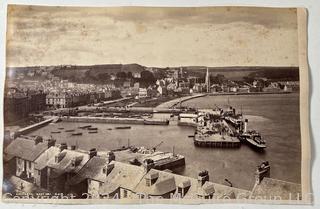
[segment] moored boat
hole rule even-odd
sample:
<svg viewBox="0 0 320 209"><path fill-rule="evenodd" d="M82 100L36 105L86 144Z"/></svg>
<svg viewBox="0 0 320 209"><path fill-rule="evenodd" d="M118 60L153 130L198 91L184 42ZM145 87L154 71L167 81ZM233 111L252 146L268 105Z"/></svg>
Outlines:
<svg viewBox="0 0 320 209"><path fill-rule="evenodd" d="M118 127L114 127L117 129L131 129L131 126L120 126Z"/></svg>
<svg viewBox="0 0 320 209"><path fill-rule="evenodd" d="M83 125L85 126L80 126L77 128L84 129L88 128L88 130L91 126L92 128L92 125Z"/></svg>
<svg viewBox="0 0 320 209"><path fill-rule="evenodd" d="M98 128L94 127L89 127L88 130L98 130Z"/></svg>
<svg viewBox="0 0 320 209"><path fill-rule="evenodd" d="M82 133L80 132L76 132L78 133L72 133L73 136L82 135Z"/></svg>
<svg viewBox="0 0 320 209"><path fill-rule="evenodd" d="M263 149L267 147L266 144L265 140L261 137L260 133L257 132L253 130L254 131L249 131L244 133L239 136L239 139L243 141L248 143L250 145L254 147L254 148Z"/></svg>

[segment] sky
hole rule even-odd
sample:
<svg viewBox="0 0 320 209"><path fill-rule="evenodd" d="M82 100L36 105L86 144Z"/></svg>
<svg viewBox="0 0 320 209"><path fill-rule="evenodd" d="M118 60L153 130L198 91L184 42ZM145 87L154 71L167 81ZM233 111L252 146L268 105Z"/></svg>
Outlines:
<svg viewBox="0 0 320 209"><path fill-rule="evenodd" d="M103 8L77 7L59 7L10 5L8 9L7 30L6 65L11 67L47 65L66 65L123 64L136 63L150 67L201 66L219 67L224 66L298 66L298 50L297 13L296 9L286 9L243 7L209 7L187 8L107 7Z"/></svg>

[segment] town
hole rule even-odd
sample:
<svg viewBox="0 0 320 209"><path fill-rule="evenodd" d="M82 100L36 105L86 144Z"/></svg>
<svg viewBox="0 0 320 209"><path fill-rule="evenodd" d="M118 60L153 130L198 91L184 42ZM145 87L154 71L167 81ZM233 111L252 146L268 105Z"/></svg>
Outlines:
<svg viewBox="0 0 320 209"><path fill-rule="evenodd" d="M169 100L180 97L199 93L214 94L243 94L276 93L299 92L299 77L298 68L290 67L266 68L249 67L236 69L222 68L181 67L177 68L149 68L135 64L128 65L74 66L60 66L16 68L7 68L7 80L4 100L5 114L5 122L13 124L18 121L22 121L32 114L47 110L54 110L62 108L72 108L87 105L93 105L97 106L104 101L126 98L126 102L116 104L120 106L141 107L154 107ZM234 74L241 74L233 78ZM266 73L267 69L272 72ZM224 73L228 75L224 77ZM232 74L231 78L227 78Z"/></svg>
<svg viewBox="0 0 320 209"><path fill-rule="evenodd" d="M223 184L210 181L211 174L203 167L195 178L175 172L175 168L185 167L186 159L173 148L171 152L158 150L164 141L148 147L133 145L128 137L126 144L111 149L97 149L99 144L89 143L85 149L81 148L83 141L101 136L113 141L111 133L124 133L140 125L163 126L188 126L195 132L188 136L196 147L209 147L214 149L227 148L238 148L244 142L252 146L255 151L263 152L266 147L265 139L255 130L248 130L248 121L242 113L229 104L225 107L213 106L209 109L193 108L181 104L186 101L201 97L223 95L290 94L299 91L299 84L295 68L277 69L276 76L269 72L270 78L264 77L264 69L235 69L241 76L229 78L223 74L223 69L198 68L192 69L187 67L171 68L147 68L136 64L132 65L106 65L111 71L103 70L103 66L93 66L89 69L73 66L35 67L22 69L8 69L4 105L5 122L4 163L5 168L3 194L8 198L12 196L30 196L41 193L52 197L57 194L70 195L77 198L126 198L135 199L139 198L232 199L260 197L271 194L285 199L300 198L301 184L271 178L270 172L271 164L267 161L262 161L252 173L255 183L247 189L236 187L233 182L226 178ZM112 128L102 125L113 124ZM165 117L156 118L165 113ZM183 140L183 135L176 140Z"/></svg>

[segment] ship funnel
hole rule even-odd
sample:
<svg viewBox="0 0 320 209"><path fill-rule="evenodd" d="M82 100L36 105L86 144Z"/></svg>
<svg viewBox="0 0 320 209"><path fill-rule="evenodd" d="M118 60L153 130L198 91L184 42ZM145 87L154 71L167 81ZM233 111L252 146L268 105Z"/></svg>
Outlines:
<svg viewBox="0 0 320 209"><path fill-rule="evenodd" d="M245 119L244 125L244 129L243 132L246 133L247 132L248 120L249 119Z"/></svg>

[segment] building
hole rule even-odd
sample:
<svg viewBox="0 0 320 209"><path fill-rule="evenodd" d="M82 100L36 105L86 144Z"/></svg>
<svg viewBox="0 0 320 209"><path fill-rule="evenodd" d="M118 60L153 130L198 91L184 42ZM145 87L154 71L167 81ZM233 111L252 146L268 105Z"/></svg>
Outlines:
<svg viewBox="0 0 320 209"><path fill-rule="evenodd" d="M121 199L126 198L138 198L136 191L136 187L144 176L146 171L143 167L132 165L124 163L114 161L109 164L104 168L104 172L106 176L104 184L99 185L99 193L101 197L106 198L112 198L116 197Z"/></svg>
<svg viewBox="0 0 320 209"><path fill-rule="evenodd" d="M7 123L14 122L22 119L28 116L29 110L28 101L28 97L22 93L16 93L13 95L6 95L4 98L4 122Z"/></svg>
<svg viewBox="0 0 320 209"><path fill-rule="evenodd" d="M10 168L15 171L15 175L30 182L35 183L35 160L44 152L50 147L55 145L55 140L49 139L45 141L41 136L37 136L33 138L29 137L24 138L22 137L17 138L11 142L8 146L4 151L4 158L6 162L7 162L9 166L14 166L14 168Z"/></svg>
<svg viewBox="0 0 320 209"><path fill-rule="evenodd" d="M26 118L30 113L43 110L46 108L46 94L41 91L32 91L26 90L25 92L20 90L16 88L9 88L4 97L4 115L5 123L8 123L17 121Z"/></svg>
<svg viewBox="0 0 320 209"><path fill-rule="evenodd" d="M144 98L148 96L148 93L146 88L139 88L139 93L138 94L139 98Z"/></svg>
<svg viewBox="0 0 320 209"><path fill-rule="evenodd" d="M268 161L265 161L260 164L257 168L255 175L256 180L254 186L252 190L251 198L261 198L270 199L277 200L275 199L282 200L301 200L302 198L302 191L301 184L294 183L280 180L276 179L270 178L270 166Z"/></svg>
<svg viewBox="0 0 320 209"><path fill-rule="evenodd" d="M72 177L76 175L81 168L88 162L88 160L97 155L97 151L94 149L90 150L89 153L77 151L75 146L72 146L69 150L65 142L59 146L59 153L55 153L54 157L50 158L47 162L47 188L51 191L66 193L69 189L67 183Z"/></svg>
<svg viewBox="0 0 320 209"><path fill-rule="evenodd" d="M86 164L74 177L70 179L67 183L69 185L70 191L70 192L74 194L78 197L85 198L87 198L82 195L87 194L88 196L95 197L99 198L99 190L105 181L106 177L109 173L110 165L108 168L108 165L111 161L115 159L114 155L111 151L107 156L95 156L90 159Z"/></svg>
<svg viewBox="0 0 320 209"><path fill-rule="evenodd" d="M47 93L46 100L46 104L48 107L61 108L65 108L72 107L73 105L73 97L70 93L64 92L52 92L48 94Z"/></svg>

